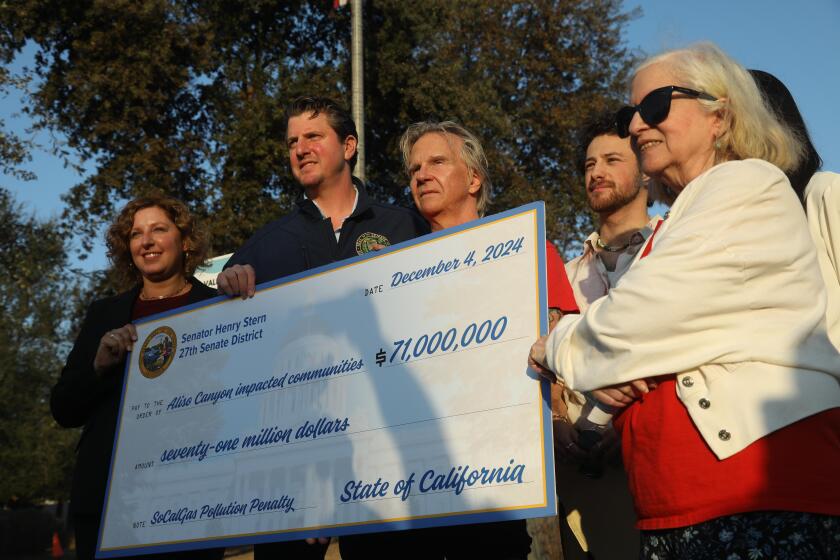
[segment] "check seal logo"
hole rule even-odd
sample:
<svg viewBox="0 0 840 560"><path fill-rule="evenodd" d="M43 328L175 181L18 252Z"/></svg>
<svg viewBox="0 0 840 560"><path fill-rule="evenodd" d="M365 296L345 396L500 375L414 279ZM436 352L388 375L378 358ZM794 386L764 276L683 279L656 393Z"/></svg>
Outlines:
<svg viewBox="0 0 840 560"><path fill-rule="evenodd" d="M177 336L173 329L167 326L163 326L156 329L150 333L144 342L140 350L139 357L139 366L142 375L149 379L153 379L162 375L171 364L174 359L177 343Z"/></svg>
<svg viewBox="0 0 840 560"><path fill-rule="evenodd" d="M373 246L379 244L379 245L388 246L390 245L390 241L383 235L371 232L366 232L359 236L356 241L355 248L358 255L361 255L369 252L373 250Z"/></svg>

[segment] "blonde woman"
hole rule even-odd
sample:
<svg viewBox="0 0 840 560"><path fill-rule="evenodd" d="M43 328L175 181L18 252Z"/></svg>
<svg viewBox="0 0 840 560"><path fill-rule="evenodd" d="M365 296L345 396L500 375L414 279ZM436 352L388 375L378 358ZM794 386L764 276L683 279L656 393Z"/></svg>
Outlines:
<svg viewBox="0 0 840 560"><path fill-rule="evenodd" d="M536 367L545 366L573 389L594 392L601 402L623 408L615 419L642 536L642 559L746 558L837 558L840 553L840 487L835 480L840 468L840 356L827 337L825 325L825 290L805 218L784 171L794 168L803 156L802 145L766 106L748 72L713 45L705 44L656 56L642 64L632 77L631 104L617 113L618 134L630 136L644 172L673 203L670 214L640 254L638 261L607 296L592 303L583 315L564 317L549 337L534 344L529 361Z"/></svg>

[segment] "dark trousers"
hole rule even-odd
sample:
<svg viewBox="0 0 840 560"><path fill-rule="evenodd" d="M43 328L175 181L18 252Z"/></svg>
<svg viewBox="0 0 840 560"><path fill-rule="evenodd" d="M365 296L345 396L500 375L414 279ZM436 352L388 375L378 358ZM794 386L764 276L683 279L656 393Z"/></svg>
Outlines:
<svg viewBox="0 0 840 560"><path fill-rule="evenodd" d="M100 517L98 513L94 514L76 513L73 517L74 530L76 543L76 560L93 560L95 553L99 531ZM139 555L127 557L122 557L128 560L160 560L164 558L176 560L221 560L224 555L224 548L214 548L173 553L149 555Z"/></svg>
<svg viewBox="0 0 840 560"><path fill-rule="evenodd" d="M530 549L531 538L528 534L525 520L518 520L490 523L465 525L361 535L340 536L339 543L342 560L359 560L380 557L385 550L394 558L405 560L470 560L477 558L488 560L526 560Z"/></svg>
<svg viewBox="0 0 840 560"><path fill-rule="evenodd" d="M259 544L254 546L254 560L323 560L329 544L309 544L302 540L293 541Z"/></svg>

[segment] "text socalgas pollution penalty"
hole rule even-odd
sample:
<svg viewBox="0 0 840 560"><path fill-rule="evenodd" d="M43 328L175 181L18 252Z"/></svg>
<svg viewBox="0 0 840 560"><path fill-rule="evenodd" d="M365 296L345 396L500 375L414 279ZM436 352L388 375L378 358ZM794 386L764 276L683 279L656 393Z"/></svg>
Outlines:
<svg viewBox="0 0 840 560"><path fill-rule="evenodd" d="M205 519L212 519L270 512L275 513L279 512L286 513L294 512L294 498L284 494L282 497L265 499L255 498L246 504L235 501L231 502L226 505L220 503L203 505L199 508L182 507L163 511L156 511L151 515L150 525L177 524Z"/></svg>

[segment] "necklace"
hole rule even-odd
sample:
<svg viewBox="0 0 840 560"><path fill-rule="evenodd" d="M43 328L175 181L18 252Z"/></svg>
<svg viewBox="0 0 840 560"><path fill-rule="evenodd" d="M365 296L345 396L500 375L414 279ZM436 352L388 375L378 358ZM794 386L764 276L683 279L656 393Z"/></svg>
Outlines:
<svg viewBox="0 0 840 560"><path fill-rule="evenodd" d="M620 252L625 250L631 245L631 241L621 246L611 246L604 243L599 236L595 243L599 248L611 253Z"/></svg>
<svg viewBox="0 0 840 560"><path fill-rule="evenodd" d="M177 296L184 292L188 285L186 278L180 287L176 291L171 293L158 296L146 296L142 289L139 298L145 301L155 300L159 300Z"/></svg>

